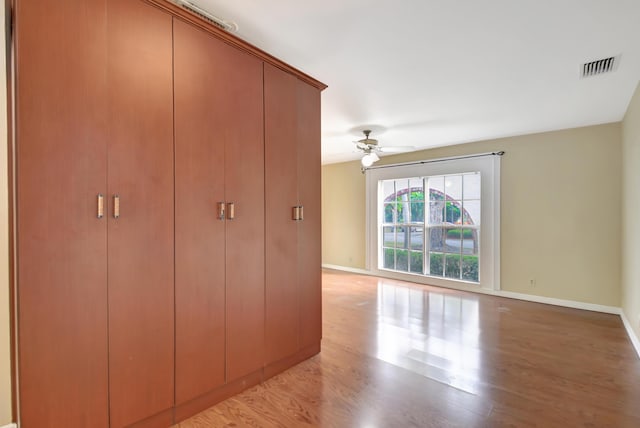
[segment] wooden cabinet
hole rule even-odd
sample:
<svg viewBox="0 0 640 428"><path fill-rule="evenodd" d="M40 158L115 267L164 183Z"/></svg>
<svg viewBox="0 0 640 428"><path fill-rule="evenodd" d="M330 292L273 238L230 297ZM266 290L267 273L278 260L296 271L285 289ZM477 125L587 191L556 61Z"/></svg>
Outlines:
<svg viewBox="0 0 640 428"><path fill-rule="evenodd" d="M318 352L321 335L320 174L320 105L319 90L271 65L265 64L265 106L266 272L266 316L265 336L267 365L275 364L274 373L291 365L290 360L295 361L298 352L306 356Z"/></svg>
<svg viewBox="0 0 640 428"><path fill-rule="evenodd" d="M20 389L22 425L27 428L53 426L90 427L124 426L173 408L173 144L172 27L171 16L142 2L122 0L76 2L66 0L50 10L34 2L19 2L17 9L17 172L18 264ZM114 195L120 198L120 218L114 218ZM98 195L101 195L103 217L98 217Z"/></svg>
<svg viewBox="0 0 640 428"><path fill-rule="evenodd" d="M176 19L174 26L175 64L176 171L176 399L179 405L236 379L261 369L263 361L264 297L264 177L262 61L236 49L198 28Z"/></svg>
<svg viewBox="0 0 640 428"><path fill-rule="evenodd" d="M15 239L17 314L17 360L21 426L27 428L64 427L166 427L318 352L321 334L320 277L320 92L324 85L164 0L60 0L53 9L43 1L15 1L15 77ZM304 206L304 220L291 219L295 206Z"/></svg>
<svg viewBox="0 0 640 428"><path fill-rule="evenodd" d="M107 309L107 219L97 219L97 194L106 194L107 160L105 155L107 146L106 9L104 0L85 0L79 8L78 1L63 0L53 8L46 8L38 2L17 2L16 11L16 131L16 233L19 245L16 250L18 290L18 360L22 427L50 427L57 421L71 427L106 427L108 422Z"/></svg>
<svg viewBox="0 0 640 428"><path fill-rule="evenodd" d="M108 109L108 194L110 206L108 225L108 273L110 413L112 426L121 427L154 416L168 425L172 420L171 409L174 403L174 229L172 17L168 14L141 1L123 0L108 0L108 80L109 84ZM119 196L119 218L114 218L114 194Z"/></svg>

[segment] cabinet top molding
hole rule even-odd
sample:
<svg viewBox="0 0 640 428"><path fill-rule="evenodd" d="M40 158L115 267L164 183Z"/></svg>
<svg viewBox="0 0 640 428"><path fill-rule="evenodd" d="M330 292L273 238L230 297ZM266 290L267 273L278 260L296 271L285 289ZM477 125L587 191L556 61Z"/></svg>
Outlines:
<svg viewBox="0 0 640 428"><path fill-rule="evenodd" d="M172 2L168 0L143 0L168 12L174 16L200 28L223 40L227 43L237 48L255 56L272 65L294 75L301 80L313 86L322 91L327 88L327 85L306 74L262 50L230 33L218 28L192 13Z"/></svg>

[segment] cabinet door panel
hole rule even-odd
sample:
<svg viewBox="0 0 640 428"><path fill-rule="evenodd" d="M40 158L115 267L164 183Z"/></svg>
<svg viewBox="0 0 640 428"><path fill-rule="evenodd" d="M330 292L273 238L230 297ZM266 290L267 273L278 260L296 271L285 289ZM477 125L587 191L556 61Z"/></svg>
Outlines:
<svg viewBox="0 0 640 428"><path fill-rule="evenodd" d="M298 188L300 204L304 207L304 220L298 223L298 282L300 289L300 335L301 347L306 347L319 343L322 334L321 287L321 148L320 137L321 133L320 96L319 90L299 80L297 87L298 107Z"/></svg>
<svg viewBox="0 0 640 428"><path fill-rule="evenodd" d="M229 382L260 369L264 361L264 308L265 304L264 231L264 148L263 113L263 68L260 60L226 46L225 63L226 83L220 91L224 98L221 102L224 106L226 160L225 177L227 201L235 205L235 219L227 221L226 234L227 378Z"/></svg>
<svg viewBox="0 0 640 428"><path fill-rule="evenodd" d="M57 2L55 8L46 8L39 2L17 2L16 7L16 55L18 75L16 90L17 229L18 327L19 388L21 426L28 428L52 427L62 423L69 427L107 427L108 421L106 219L97 219L97 194L106 192L106 17L104 0L88 0L81 3L65 0Z"/></svg>
<svg viewBox="0 0 640 428"><path fill-rule="evenodd" d="M206 33L175 18L174 22L176 169L176 388L176 400L179 405L225 383L225 220L217 217L218 204L225 202L224 185L224 129L226 125L223 114L225 102L219 91L225 84L225 76L217 65L226 59L218 54L219 42Z"/></svg>
<svg viewBox="0 0 640 428"><path fill-rule="evenodd" d="M292 207L298 205L297 192L297 78L266 63L264 67L265 139L265 154L266 258L266 327L265 331L266 351L266 364L275 362L296 352L299 348L299 305L297 263L297 223L292 218Z"/></svg>
<svg viewBox="0 0 640 428"><path fill-rule="evenodd" d="M109 209L108 237L109 293L109 353L111 424L116 427L124 426L154 415L173 406L174 392L174 241L173 124L172 51L172 16L137 0L110 0L108 5L109 57L108 71L109 85L109 140L108 173L109 202L116 193L120 199L120 218L113 218L114 204Z"/></svg>

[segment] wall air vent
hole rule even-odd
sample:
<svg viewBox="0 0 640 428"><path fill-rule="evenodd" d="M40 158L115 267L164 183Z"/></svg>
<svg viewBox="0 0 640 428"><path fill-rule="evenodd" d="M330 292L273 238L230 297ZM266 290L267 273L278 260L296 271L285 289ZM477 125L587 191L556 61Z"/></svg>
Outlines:
<svg viewBox="0 0 640 428"><path fill-rule="evenodd" d="M605 73L611 72L616 70L620 59L620 55L615 56L584 63L581 68L581 76L582 78L598 75Z"/></svg>
<svg viewBox="0 0 640 428"><path fill-rule="evenodd" d="M183 8L187 10L220 29L230 32L235 32L239 29L235 22L225 20L215 16L207 11L201 8L195 4L189 1L185 0L176 0L176 3Z"/></svg>

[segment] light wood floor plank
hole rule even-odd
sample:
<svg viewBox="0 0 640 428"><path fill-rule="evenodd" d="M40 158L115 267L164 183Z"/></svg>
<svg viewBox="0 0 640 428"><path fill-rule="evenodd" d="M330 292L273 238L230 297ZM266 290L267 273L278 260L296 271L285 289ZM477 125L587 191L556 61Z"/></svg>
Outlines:
<svg viewBox="0 0 640 428"><path fill-rule="evenodd" d="M176 426L180 428L225 427L492 427L640 427L640 362L618 316L508 299L327 270L323 274L323 338L321 354Z"/></svg>

